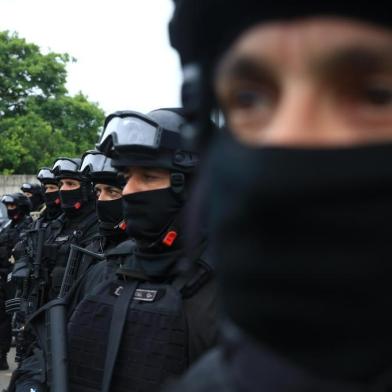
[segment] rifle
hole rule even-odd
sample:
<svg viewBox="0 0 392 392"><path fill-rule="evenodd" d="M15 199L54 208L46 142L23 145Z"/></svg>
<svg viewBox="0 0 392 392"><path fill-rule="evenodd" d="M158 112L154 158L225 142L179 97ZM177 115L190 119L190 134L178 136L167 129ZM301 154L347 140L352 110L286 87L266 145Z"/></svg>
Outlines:
<svg viewBox="0 0 392 392"><path fill-rule="evenodd" d="M30 235L28 239L27 255L21 258L15 265L12 274L13 281L19 282L19 286L15 298L6 301L6 311L13 314L12 321L12 328L16 343L16 351L15 362L21 362L24 358L25 350L27 343L25 333L25 320L45 303L46 298L45 296L47 283L48 279L41 267L42 261L42 252L45 238L46 228L39 227L38 229L30 230L29 233L37 232L37 239L34 254L34 242Z"/></svg>
<svg viewBox="0 0 392 392"><path fill-rule="evenodd" d="M58 392L68 392L68 373L67 350L67 336L66 309L65 307L66 303L65 298L73 286L77 278L83 255L88 255L100 260L104 260L104 255L80 247L71 243L68 259L59 295L57 299L53 301L51 306L46 313L47 317L47 324L49 328L49 360L50 368L47 372L51 372L51 390Z"/></svg>

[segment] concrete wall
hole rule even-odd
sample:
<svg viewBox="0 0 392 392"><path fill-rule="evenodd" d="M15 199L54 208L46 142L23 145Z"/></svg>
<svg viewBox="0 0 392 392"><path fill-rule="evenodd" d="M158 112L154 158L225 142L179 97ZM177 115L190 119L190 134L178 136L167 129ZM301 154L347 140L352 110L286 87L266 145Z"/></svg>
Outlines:
<svg viewBox="0 0 392 392"><path fill-rule="evenodd" d="M37 180L35 175L10 175L8 176L0 175L0 197L4 194L9 193L20 192L20 188L23 183L39 183L39 181Z"/></svg>

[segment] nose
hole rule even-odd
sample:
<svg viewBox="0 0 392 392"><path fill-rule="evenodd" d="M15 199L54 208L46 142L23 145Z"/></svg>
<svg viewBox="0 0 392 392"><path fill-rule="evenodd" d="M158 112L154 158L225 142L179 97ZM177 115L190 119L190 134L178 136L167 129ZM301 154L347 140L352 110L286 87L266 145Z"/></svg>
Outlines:
<svg viewBox="0 0 392 392"><path fill-rule="evenodd" d="M122 194L125 195L136 193L141 191L140 187L138 186L138 182L134 175L133 177L128 178L128 179L123 189Z"/></svg>

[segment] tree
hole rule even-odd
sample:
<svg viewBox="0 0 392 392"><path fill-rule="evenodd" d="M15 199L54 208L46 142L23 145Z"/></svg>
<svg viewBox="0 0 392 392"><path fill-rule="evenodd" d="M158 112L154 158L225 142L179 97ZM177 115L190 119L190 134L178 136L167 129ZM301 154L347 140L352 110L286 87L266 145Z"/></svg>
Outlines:
<svg viewBox="0 0 392 392"><path fill-rule="evenodd" d="M88 101L87 97L80 93L73 97L68 95L65 85L67 73L66 65L70 60L70 55L53 53L43 54L38 46L27 42L14 33L0 32L0 168L0 172L5 174L14 173L34 174L44 165L50 166L58 156L79 156L88 149L93 148L104 119L104 113L97 105Z"/></svg>

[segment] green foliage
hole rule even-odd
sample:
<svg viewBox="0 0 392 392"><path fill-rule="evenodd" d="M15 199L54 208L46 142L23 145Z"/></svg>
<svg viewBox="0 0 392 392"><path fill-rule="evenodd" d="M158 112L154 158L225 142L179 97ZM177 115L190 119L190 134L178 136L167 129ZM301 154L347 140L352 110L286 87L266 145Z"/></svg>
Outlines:
<svg viewBox="0 0 392 392"><path fill-rule="evenodd" d="M42 53L37 45L29 43L15 34L0 31L0 173L6 174L17 173L35 174L43 166L51 166L54 160L60 156L79 156L85 151L94 147L99 130L103 123L104 113L97 105L88 101L87 97L80 93L73 97L68 95L65 87L66 77L66 65L70 58L68 54Z"/></svg>

